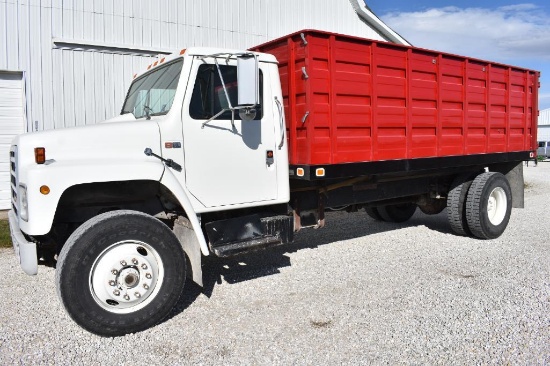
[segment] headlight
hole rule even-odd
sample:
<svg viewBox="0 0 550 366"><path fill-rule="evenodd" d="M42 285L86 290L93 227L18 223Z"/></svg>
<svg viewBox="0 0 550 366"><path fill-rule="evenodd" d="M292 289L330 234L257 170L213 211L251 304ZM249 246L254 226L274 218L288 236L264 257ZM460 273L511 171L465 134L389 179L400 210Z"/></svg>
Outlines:
<svg viewBox="0 0 550 366"><path fill-rule="evenodd" d="M27 187L23 184L19 184L18 190L19 202L19 212L20 216L24 221L28 221L28 206L27 191Z"/></svg>

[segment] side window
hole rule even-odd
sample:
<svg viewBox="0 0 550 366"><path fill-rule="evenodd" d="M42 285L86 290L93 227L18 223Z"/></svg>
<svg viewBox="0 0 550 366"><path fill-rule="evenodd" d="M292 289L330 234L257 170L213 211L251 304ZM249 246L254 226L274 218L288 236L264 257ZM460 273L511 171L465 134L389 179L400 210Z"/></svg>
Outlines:
<svg viewBox="0 0 550 366"><path fill-rule="evenodd" d="M540 147L545 147L545 142L541 141L538 143L539 148Z"/></svg>
<svg viewBox="0 0 550 366"><path fill-rule="evenodd" d="M189 113L191 118L201 120L208 119L215 115L223 109L229 107L227 101L223 87L216 65L204 64L199 67L190 103ZM230 101L233 107L237 105L238 92L237 83L237 66L232 66L220 65L220 68ZM260 103L256 108L256 119L261 119L263 115L262 107L263 103L263 76L261 70L259 79ZM226 111L215 119L231 120L231 111ZM234 117L236 120L240 120L239 114L236 110Z"/></svg>

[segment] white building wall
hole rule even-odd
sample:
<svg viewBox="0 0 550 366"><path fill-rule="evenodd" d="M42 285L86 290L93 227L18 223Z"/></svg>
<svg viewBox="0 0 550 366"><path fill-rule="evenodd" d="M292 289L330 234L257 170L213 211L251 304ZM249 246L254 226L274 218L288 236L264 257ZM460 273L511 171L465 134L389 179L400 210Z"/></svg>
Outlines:
<svg viewBox="0 0 550 366"><path fill-rule="evenodd" d="M319 1L315 0L297 0L291 1L287 0L277 1L264 1L267 11L268 17L266 20L267 30L265 36L265 41L283 36L301 29L307 29L305 28L324 30L378 40L384 40L384 38L373 29L369 27L359 19L349 0L323 0ZM363 0L358 1L362 3Z"/></svg>
<svg viewBox="0 0 550 366"><path fill-rule="evenodd" d="M550 108L543 110L540 111L538 119L538 125L550 125Z"/></svg>
<svg viewBox="0 0 550 366"><path fill-rule="evenodd" d="M541 110L539 114L538 121L538 126L537 137L538 141L550 141L550 107L549 109Z"/></svg>
<svg viewBox="0 0 550 366"><path fill-rule="evenodd" d="M246 48L300 29L313 28L377 39L384 39L361 21L347 0L159 0L0 0L0 71L24 71L26 76L27 124L28 131L92 124L118 114L133 74L144 69L160 52L167 53L191 46L215 46L237 48Z"/></svg>
<svg viewBox="0 0 550 366"><path fill-rule="evenodd" d="M213 46L244 49L301 29L317 29L383 40L383 36L365 24L356 13L352 5L360 8L363 0L95 0L0 0L0 73L22 75L22 105L0 105L0 116L13 113L12 108L19 108L22 117L15 122L21 124L19 131L24 132L92 124L118 115L134 73L142 71L158 54L166 54L191 46ZM6 157L0 160L0 210L10 206L1 184L9 184L7 155L13 134L0 139L0 149ZM0 124L0 130L7 130L14 120ZM7 101L7 92L0 89L0 99Z"/></svg>

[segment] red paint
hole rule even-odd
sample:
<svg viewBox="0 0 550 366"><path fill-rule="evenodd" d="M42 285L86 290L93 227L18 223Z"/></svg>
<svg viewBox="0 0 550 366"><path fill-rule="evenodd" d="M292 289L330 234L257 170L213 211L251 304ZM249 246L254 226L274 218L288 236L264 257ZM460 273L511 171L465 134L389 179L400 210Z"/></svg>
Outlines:
<svg viewBox="0 0 550 366"><path fill-rule="evenodd" d="M285 111L290 164L328 164L488 153L536 150L539 72L460 56L372 40L312 30L305 30L252 48L254 50L273 54L278 59ZM303 42L300 33L304 34L307 44ZM301 68L306 69L307 79Z"/></svg>

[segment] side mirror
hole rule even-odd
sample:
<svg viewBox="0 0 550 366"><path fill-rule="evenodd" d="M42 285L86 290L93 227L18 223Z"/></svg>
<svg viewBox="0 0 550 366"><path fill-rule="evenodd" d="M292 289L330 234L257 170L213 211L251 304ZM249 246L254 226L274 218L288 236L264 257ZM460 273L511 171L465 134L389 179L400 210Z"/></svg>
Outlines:
<svg viewBox="0 0 550 366"><path fill-rule="evenodd" d="M238 94L238 106L252 108L258 104L259 104L259 69L257 56L251 53L249 53L237 56L237 72Z"/></svg>

